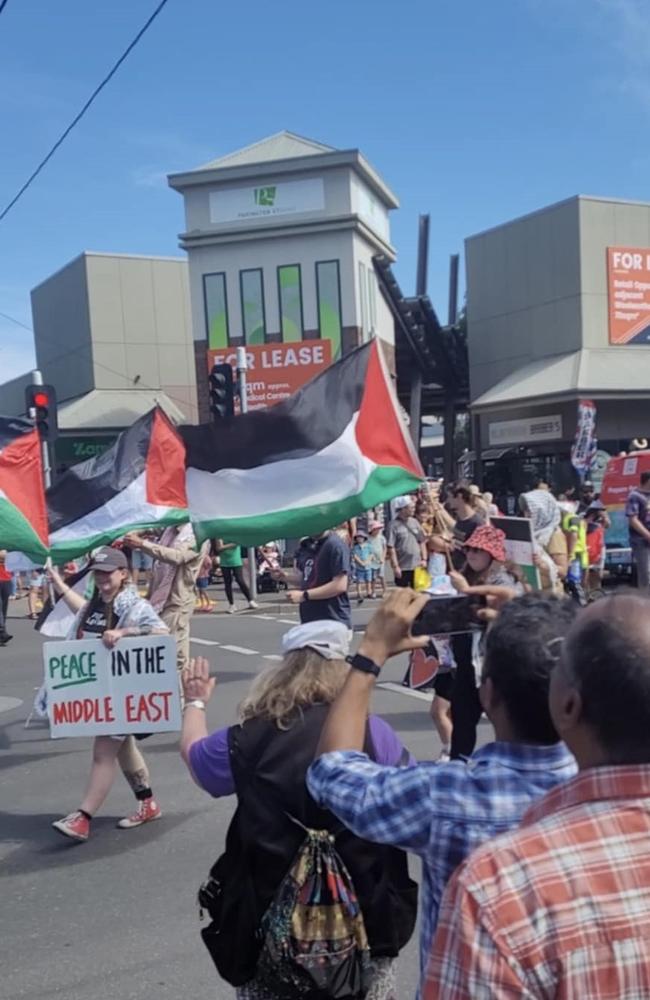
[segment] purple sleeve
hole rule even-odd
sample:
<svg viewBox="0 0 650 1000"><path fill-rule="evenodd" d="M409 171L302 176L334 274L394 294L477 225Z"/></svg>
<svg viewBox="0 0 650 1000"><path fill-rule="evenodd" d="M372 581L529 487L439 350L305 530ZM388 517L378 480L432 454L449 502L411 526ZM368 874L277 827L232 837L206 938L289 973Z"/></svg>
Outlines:
<svg viewBox="0 0 650 1000"><path fill-rule="evenodd" d="M412 765L416 763L415 759L403 745L390 725L380 717L371 714L369 718L369 726L370 734L375 751L375 759L377 763L388 766Z"/></svg>
<svg viewBox="0 0 650 1000"><path fill-rule="evenodd" d="M632 492L628 497L627 502L626 500L625 514L627 518L634 516L640 517L641 513L641 508L639 500L640 499L637 493Z"/></svg>
<svg viewBox="0 0 650 1000"><path fill-rule="evenodd" d="M235 793L235 786L230 763L228 743L228 727L216 731L204 738L193 743L189 751L189 761L192 773L200 786L208 793L214 797L220 797Z"/></svg>

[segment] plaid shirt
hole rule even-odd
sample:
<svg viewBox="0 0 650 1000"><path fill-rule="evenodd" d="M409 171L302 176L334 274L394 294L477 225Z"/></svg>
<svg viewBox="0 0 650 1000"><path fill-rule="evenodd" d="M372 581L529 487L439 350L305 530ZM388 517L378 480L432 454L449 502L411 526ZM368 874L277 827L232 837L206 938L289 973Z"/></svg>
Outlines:
<svg viewBox="0 0 650 1000"><path fill-rule="evenodd" d="M526 813L522 827L477 850L455 874L444 897L423 990L424 1000L507 1000L517 999L641 1000L650 997L650 765L591 768L549 794Z"/></svg>
<svg viewBox="0 0 650 1000"><path fill-rule="evenodd" d="M307 775L308 787L315 800L330 810L355 834L370 841L398 846L420 855L423 863L420 948L421 968L424 973L437 920L441 897L450 875L475 847L518 824L527 808L551 788L575 774L575 761L562 744L546 747L494 741L475 752L468 762L456 761L444 764L424 763L402 768L379 766L362 753L349 751L326 754L313 763Z"/></svg>

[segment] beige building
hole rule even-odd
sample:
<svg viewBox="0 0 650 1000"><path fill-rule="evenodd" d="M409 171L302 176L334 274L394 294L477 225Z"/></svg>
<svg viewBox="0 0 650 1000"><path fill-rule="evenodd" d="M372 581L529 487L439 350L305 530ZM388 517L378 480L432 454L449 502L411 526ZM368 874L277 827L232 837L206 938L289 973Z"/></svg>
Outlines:
<svg viewBox="0 0 650 1000"><path fill-rule="evenodd" d="M560 485L571 483L570 447L576 432L578 399L591 399L597 406L597 428L602 464L606 456L627 447L632 437L650 435L650 327L643 322L650 313L650 260L644 248L650 248L650 204L577 196L466 239L468 348L470 365L471 409L488 480L496 488L508 485L520 490L538 475ZM637 251L642 270L633 271L634 257L623 255L631 250Z"/></svg>
<svg viewBox="0 0 650 1000"><path fill-rule="evenodd" d="M207 419L208 351L222 351L241 345L253 346L329 339L332 361L375 333L384 343L390 361L394 354L394 321L378 288L372 258L378 253L391 260L396 259L390 240L389 212L399 206L396 196L358 150L339 150L283 131L253 145L189 171L170 175L169 184L184 196L186 229L180 236L181 247L187 251L198 392L203 418Z"/></svg>

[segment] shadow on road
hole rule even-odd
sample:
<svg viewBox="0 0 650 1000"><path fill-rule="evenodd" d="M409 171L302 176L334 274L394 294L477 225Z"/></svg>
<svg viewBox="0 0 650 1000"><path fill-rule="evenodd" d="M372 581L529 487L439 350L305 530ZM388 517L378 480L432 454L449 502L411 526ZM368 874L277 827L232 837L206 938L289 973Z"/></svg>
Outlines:
<svg viewBox="0 0 650 1000"><path fill-rule="evenodd" d="M23 842L6 857L0 871L0 878L48 869L64 867L73 867L122 854L155 842L203 811L209 811L209 806L206 810L184 810L181 814L166 813L161 820L136 829L123 831L116 828L117 817L101 816L94 819L91 838L85 843L78 843L65 838L52 828L51 823L63 814L13 814L0 812L0 841Z"/></svg>

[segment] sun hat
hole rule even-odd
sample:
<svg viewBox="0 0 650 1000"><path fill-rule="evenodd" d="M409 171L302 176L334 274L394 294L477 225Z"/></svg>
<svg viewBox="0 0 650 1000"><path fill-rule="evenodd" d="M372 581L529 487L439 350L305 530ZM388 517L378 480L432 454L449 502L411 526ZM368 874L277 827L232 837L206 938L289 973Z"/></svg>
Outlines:
<svg viewBox="0 0 650 1000"><path fill-rule="evenodd" d="M472 548L487 552L493 559L499 562L506 562L506 557L505 542L506 536L503 531L491 525L482 525L474 530L474 531L464 543L465 548Z"/></svg>
<svg viewBox="0 0 650 1000"><path fill-rule="evenodd" d="M319 620L296 626L285 633L282 639L282 652L286 654L296 650L308 648L318 653L324 658L330 660L344 660L349 652L350 645L349 630L343 623L332 620Z"/></svg>
<svg viewBox="0 0 650 1000"><path fill-rule="evenodd" d="M367 539L368 536L366 531L362 529L357 529L354 534L354 538L360 537L363 538Z"/></svg>
<svg viewBox="0 0 650 1000"><path fill-rule="evenodd" d="M398 511L406 508L412 506L414 501L410 497L404 496L399 496L394 502L394 510Z"/></svg>
<svg viewBox="0 0 650 1000"><path fill-rule="evenodd" d="M116 548L105 546L96 551L92 559L89 569L93 571L107 572L111 572L118 569L128 569L128 561L124 552Z"/></svg>

